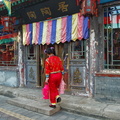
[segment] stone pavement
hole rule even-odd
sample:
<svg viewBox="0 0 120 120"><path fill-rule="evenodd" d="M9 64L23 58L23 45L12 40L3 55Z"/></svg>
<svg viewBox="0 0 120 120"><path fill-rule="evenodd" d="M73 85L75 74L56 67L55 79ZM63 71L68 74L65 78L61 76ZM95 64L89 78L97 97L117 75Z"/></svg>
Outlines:
<svg viewBox="0 0 120 120"><path fill-rule="evenodd" d="M26 110L26 109L15 106L12 105L7 103L6 100L12 99L1 95L0 96L0 120L106 120L104 119L98 118L86 116L81 115L69 112L62 110L61 110L53 115L52 116L48 116L43 114L40 114L32 111Z"/></svg>
<svg viewBox="0 0 120 120"><path fill-rule="evenodd" d="M120 120L120 104L108 103L104 103L93 100L95 99L84 97L79 96L65 95L61 95L62 99L62 102L60 104L61 108L65 110L73 112L87 115L96 116L107 118L110 120ZM0 86L0 93L1 95L5 95L11 97L22 98L20 99L24 98L36 101L43 102L41 91L41 89L37 89L21 88L14 88L2 86ZM45 101L47 105L49 105L48 102ZM33 109L31 108L30 108L31 110Z"/></svg>

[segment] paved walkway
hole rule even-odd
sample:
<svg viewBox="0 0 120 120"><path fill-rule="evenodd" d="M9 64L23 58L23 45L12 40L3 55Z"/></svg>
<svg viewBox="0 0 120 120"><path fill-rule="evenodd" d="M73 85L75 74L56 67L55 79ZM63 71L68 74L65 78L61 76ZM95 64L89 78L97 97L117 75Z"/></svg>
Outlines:
<svg viewBox="0 0 120 120"><path fill-rule="evenodd" d="M106 103L99 102L94 100L95 99L90 98L77 96L67 95L63 95L61 96L62 98L62 103L60 105L62 109L73 112L87 115L91 115L96 116L103 117L114 120L120 120L120 104ZM22 97L38 101L43 101L41 91L40 89L36 89L22 88L14 88L2 86L0 86L0 94L3 95L9 96L12 97Z"/></svg>
<svg viewBox="0 0 120 120"><path fill-rule="evenodd" d="M6 104L6 100L11 99L7 97L5 97L0 95L0 120L105 120L103 119L91 117L80 115L73 113L67 112L63 110L62 110L55 114L51 116L48 116L34 112L21 108L11 105L7 103Z"/></svg>

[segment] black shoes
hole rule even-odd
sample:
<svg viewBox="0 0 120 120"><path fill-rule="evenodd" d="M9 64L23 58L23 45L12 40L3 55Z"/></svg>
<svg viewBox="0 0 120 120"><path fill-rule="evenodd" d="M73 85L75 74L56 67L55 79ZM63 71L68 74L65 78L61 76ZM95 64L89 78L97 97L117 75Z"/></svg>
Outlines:
<svg viewBox="0 0 120 120"><path fill-rule="evenodd" d="M58 97L56 100L57 103L60 103L61 101L61 97ZM53 104L49 105L49 107L54 108L56 108L56 105L51 105Z"/></svg>
<svg viewBox="0 0 120 120"><path fill-rule="evenodd" d="M49 105L49 107L54 108L56 108L56 105Z"/></svg>
<svg viewBox="0 0 120 120"><path fill-rule="evenodd" d="M57 99L57 103L60 103L61 101L61 97L58 97Z"/></svg>

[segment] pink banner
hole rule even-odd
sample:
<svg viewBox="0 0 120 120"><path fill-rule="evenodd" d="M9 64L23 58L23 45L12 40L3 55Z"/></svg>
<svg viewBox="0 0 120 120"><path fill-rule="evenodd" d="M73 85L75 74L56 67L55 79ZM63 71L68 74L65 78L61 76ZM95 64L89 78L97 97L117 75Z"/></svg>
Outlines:
<svg viewBox="0 0 120 120"><path fill-rule="evenodd" d="M66 29L67 21L67 17L63 17L62 20L62 30L61 35L62 33L61 37L61 41L62 43L66 42Z"/></svg>
<svg viewBox="0 0 120 120"><path fill-rule="evenodd" d="M47 36L46 39L46 44L49 45L50 44L51 36L52 25L52 21L48 21Z"/></svg>

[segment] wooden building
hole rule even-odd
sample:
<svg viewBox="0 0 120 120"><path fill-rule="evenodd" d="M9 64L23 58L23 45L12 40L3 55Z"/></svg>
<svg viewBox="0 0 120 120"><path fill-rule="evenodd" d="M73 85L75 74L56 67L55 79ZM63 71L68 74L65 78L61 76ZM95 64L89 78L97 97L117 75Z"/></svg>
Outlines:
<svg viewBox="0 0 120 120"><path fill-rule="evenodd" d="M52 0L13 0L11 6L12 4L12 17L16 17L16 20L14 24L14 33L17 33L17 36L8 38L17 39L12 42L5 43L5 39L0 39L4 42L0 45L1 49L7 49L8 44L13 43L13 47L10 46L8 47L10 51L13 48L14 52L9 54L14 54L13 58L9 57L10 61L5 58L6 62L5 65L3 60L0 61L0 75L3 79L0 83L4 85L10 85L12 79L6 84L8 79L11 74L16 82L15 86L19 87L21 86L33 88L39 87L43 87L44 82L45 78L44 73L44 61L46 57L44 53L44 49L48 46L54 46L56 50L57 55L61 57L64 63L65 73L64 79L65 79L67 85L66 89L66 93L74 95L81 95L85 96L94 97L99 100L107 99L117 101L119 98L118 94L119 92L119 76L120 78L119 69L119 59L120 61L119 52L119 38L120 16L119 18L120 10L120 2L117 0L85 0L77 0L73 1L69 0L59 0L53 3ZM7 11L3 4L0 10L1 17L7 16ZM13 65L10 65L11 61L13 61L17 64ZM4 52L0 52L0 56L4 55ZM1 35L2 37L6 35ZM9 64L6 63L9 61ZM1 57L2 59L5 57Z"/></svg>

